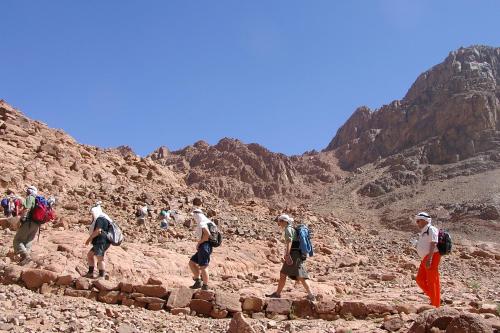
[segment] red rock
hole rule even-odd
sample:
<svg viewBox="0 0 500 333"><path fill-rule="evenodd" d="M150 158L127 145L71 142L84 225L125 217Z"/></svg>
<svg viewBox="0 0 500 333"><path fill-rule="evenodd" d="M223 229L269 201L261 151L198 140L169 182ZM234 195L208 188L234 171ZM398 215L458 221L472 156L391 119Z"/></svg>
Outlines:
<svg viewBox="0 0 500 333"><path fill-rule="evenodd" d="M174 315L177 315L182 314L189 315L191 311L189 308L174 308L169 311Z"/></svg>
<svg viewBox="0 0 500 333"><path fill-rule="evenodd" d="M162 298L168 295L169 292L168 292L164 286L156 285L137 285L133 287L135 291L151 297L157 297Z"/></svg>
<svg viewBox="0 0 500 333"><path fill-rule="evenodd" d="M122 292L131 293L133 292L133 285L131 283L121 282L120 285L120 289Z"/></svg>
<svg viewBox="0 0 500 333"><path fill-rule="evenodd" d="M340 312L341 316L345 317L351 315L355 317L355 318L362 319L366 318L369 313L365 303L361 302L341 302L340 308Z"/></svg>
<svg viewBox="0 0 500 333"><path fill-rule="evenodd" d="M227 317L228 313L229 312L225 309L219 309L218 307L214 307L211 312L209 316L215 319L222 319Z"/></svg>
<svg viewBox="0 0 500 333"><path fill-rule="evenodd" d="M266 313L270 313L288 315L290 312L292 301L288 299L283 299L271 298L266 301L267 305L266 309Z"/></svg>
<svg viewBox="0 0 500 333"><path fill-rule="evenodd" d="M254 312L260 312L263 310L264 306L264 301L262 298L254 297L249 297L245 298L242 305L242 309L245 311Z"/></svg>
<svg viewBox="0 0 500 333"><path fill-rule="evenodd" d="M462 314L452 320L449 324L446 329L446 333L493 333L493 329L481 316L474 314Z"/></svg>
<svg viewBox="0 0 500 333"><path fill-rule="evenodd" d="M135 300L133 305L135 306L133 307L142 308L146 308L147 304L147 303L142 302Z"/></svg>
<svg viewBox="0 0 500 333"><path fill-rule="evenodd" d="M317 313L316 313L314 304L310 301L306 300L300 300L296 301L292 301L292 309L291 314L299 318L304 318L308 319L317 318Z"/></svg>
<svg viewBox="0 0 500 333"><path fill-rule="evenodd" d="M147 308L148 310L157 311L162 310L164 306L165 303L148 303Z"/></svg>
<svg viewBox="0 0 500 333"><path fill-rule="evenodd" d="M255 331L251 326L246 320L241 312L239 312L234 314L229 326L227 333L255 333Z"/></svg>
<svg viewBox="0 0 500 333"><path fill-rule="evenodd" d="M197 314L201 314L209 316L211 313L213 308L213 304L207 301L199 299L194 299L190 302L189 306L191 310L196 312Z"/></svg>
<svg viewBox="0 0 500 333"><path fill-rule="evenodd" d="M196 299L200 299L205 300L210 302L215 300L215 293L216 292L210 291L199 290L195 292L194 297Z"/></svg>
<svg viewBox="0 0 500 333"><path fill-rule="evenodd" d="M60 286L68 286L72 284L75 279L72 275L62 275L64 276L59 276L56 281L56 284Z"/></svg>
<svg viewBox="0 0 500 333"><path fill-rule="evenodd" d="M53 272L47 270L39 269L28 269L23 271L21 275L22 280L25 284L27 288L37 288L41 287L45 283L52 283L57 279L57 275Z"/></svg>
<svg viewBox="0 0 500 333"><path fill-rule="evenodd" d="M391 305L386 304L382 303L367 303L366 306L369 315L370 314L378 314L391 313L395 313L397 312L395 308Z"/></svg>
<svg viewBox="0 0 500 333"><path fill-rule="evenodd" d="M396 275L394 274L384 274L381 276L381 280L384 281L392 281L396 279Z"/></svg>
<svg viewBox="0 0 500 333"><path fill-rule="evenodd" d="M151 277L150 277L147 282L148 285L162 285L162 281L158 279Z"/></svg>
<svg viewBox="0 0 500 333"><path fill-rule="evenodd" d="M125 297L121 299L123 300L121 301L122 305L129 306L129 307L133 305L134 305L135 302L134 299Z"/></svg>
<svg viewBox="0 0 500 333"><path fill-rule="evenodd" d="M390 332L394 332L398 331L404 326L404 322L401 318L397 316L398 317L389 318L386 320L384 322L382 326L384 329Z"/></svg>
<svg viewBox="0 0 500 333"><path fill-rule="evenodd" d="M19 266L15 265L8 265L4 267L4 272L3 276L0 276L0 281L4 284L13 284L17 283L20 279L21 278L22 270Z"/></svg>
<svg viewBox="0 0 500 333"><path fill-rule="evenodd" d="M156 303L165 303L165 300L160 298L154 297L136 297L135 300L140 302L149 303L147 304Z"/></svg>
<svg viewBox="0 0 500 333"><path fill-rule="evenodd" d="M89 279L82 277L78 278L77 278L75 283L76 289L81 290L90 290L91 286Z"/></svg>
<svg viewBox="0 0 500 333"><path fill-rule="evenodd" d="M316 312L319 314L336 314L338 313L338 309L340 304L336 301L321 301L316 304Z"/></svg>
<svg viewBox="0 0 500 333"><path fill-rule="evenodd" d="M451 308L446 307L442 307L437 309L435 308L425 311L416 319L414 323L410 328L409 332L414 333L426 332L433 327L445 330L451 321L460 314L458 310Z"/></svg>
<svg viewBox="0 0 500 333"><path fill-rule="evenodd" d="M93 282L93 286L97 288L100 291L115 291L120 289L119 286L119 284L106 280L102 279L100 279Z"/></svg>
<svg viewBox="0 0 500 333"><path fill-rule="evenodd" d="M118 291L100 291L97 298L98 300L99 301L108 304L117 304L121 297L120 296L120 292Z"/></svg>
<svg viewBox="0 0 500 333"><path fill-rule="evenodd" d="M191 289L186 287L180 287L182 288L175 289L171 292L168 298L167 304L166 305L167 309L178 308L184 308L188 306L193 296L194 290Z"/></svg>
<svg viewBox="0 0 500 333"><path fill-rule="evenodd" d="M77 290L69 288L66 288L64 292L64 295L74 297L79 297L90 298L92 292L89 290Z"/></svg>
<svg viewBox="0 0 500 333"><path fill-rule="evenodd" d="M235 312L242 312L241 303L239 300L239 295L234 293L225 292L217 291L215 294L215 303L220 309L224 309L227 310L232 313Z"/></svg>
<svg viewBox="0 0 500 333"><path fill-rule="evenodd" d="M399 304L395 306L397 312L400 313L404 313L408 314L413 313L417 313L417 309L415 305L411 304Z"/></svg>

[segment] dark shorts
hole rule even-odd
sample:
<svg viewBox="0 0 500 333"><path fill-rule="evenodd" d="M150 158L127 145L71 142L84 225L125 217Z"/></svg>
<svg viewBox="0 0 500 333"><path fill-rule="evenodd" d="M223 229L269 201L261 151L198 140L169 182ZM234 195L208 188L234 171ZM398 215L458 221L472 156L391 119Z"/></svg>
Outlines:
<svg viewBox="0 0 500 333"><path fill-rule="evenodd" d="M300 251L292 250L290 253L293 263L292 265L288 265L287 263L283 263L280 273L287 275L290 279L296 280L297 278L308 279L308 274L305 268L304 261Z"/></svg>
<svg viewBox="0 0 500 333"><path fill-rule="evenodd" d="M208 266L210 261L210 256L212 252L212 247L209 242L203 242L199 247L197 253L192 256L190 260L202 267Z"/></svg>
<svg viewBox="0 0 500 333"><path fill-rule="evenodd" d="M103 256L110 246L110 243L96 243L98 244L93 244L92 249L91 249L94 253L95 256Z"/></svg>

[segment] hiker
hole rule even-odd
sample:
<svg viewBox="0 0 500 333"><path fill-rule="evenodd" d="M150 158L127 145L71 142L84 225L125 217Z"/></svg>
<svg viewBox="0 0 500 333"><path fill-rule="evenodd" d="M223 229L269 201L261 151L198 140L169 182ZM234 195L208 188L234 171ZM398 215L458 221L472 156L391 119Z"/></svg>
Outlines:
<svg viewBox="0 0 500 333"><path fill-rule="evenodd" d="M40 227L39 223L32 221L30 213L35 206L35 200L39 190L34 186L29 186L26 190L26 197L22 203L22 207L19 213L21 222L19 229L17 231L13 240L13 244L15 253L20 255L21 260L19 264L24 265L31 261L31 255L30 255L32 243Z"/></svg>
<svg viewBox="0 0 500 333"><path fill-rule="evenodd" d="M431 224L431 217L426 212L421 212L415 216L416 225L417 225L420 231L417 246L417 253L422 259L416 278L417 284L430 299L432 305L436 307L440 307L440 285L439 272L438 270L441 256L437 247L439 236L439 230Z"/></svg>
<svg viewBox="0 0 500 333"><path fill-rule="evenodd" d="M138 224L144 225L146 222L147 216L148 218L149 209L147 205L143 205L145 206L138 206L137 210L136 211L136 216Z"/></svg>
<svg viewBox="0 0 500 333"><path fill-rule="evenodd" d="M192 256L189 262L189 266L192 272L194 283L190 288L193 289L197 289L208 290L209 275L208 268L210 261L210 256L212 252L212 246L209 241L210 233L208 224L213 223L212 221L205 216L201 209L195 209L192 214L197 224L196 229L196 236L198 240L196 247L197 252Z"/></svg>
<svg viewBox="0 0 500 333"><path fill-rule="evenodd" d="M88 268L88 272L84 277L90 278L94 278L94 270L95 262L94 257L97 258L98 276L100 278L105 277L105 269L104 256L111 244L107 237L107 233L110 228L110 222L111 220L109 216L103 212L101 205L102 204L99 200L90 210L92 217L92 222L89 228L89 236L85 242L85 246L92 242L92 247L87 254Z"/></svg>
<svg viewBox="0 0 500 333"><path fill-rule="evenodd" d="M284 234L284 242L285 240L284 252L282 260L283 264L280 273L280 277L276 291L271 294L266 294L265 297L277 298L281 298L281 293L285 285L287 277L300 282L304 287L308 295L307 299L311 301L315 301L315 297L312 292L308 280L309 278L306 269L305 269L297 233L293 225L293 219L286 214L282 214L275 219L280 229L282 229Z"/></svg>
<svg viewBox="0 0 500 333"><path fill-rule="evenodd" d="M1 204L4 211L4 215L6 218L15 217L19 215L19 214L22 209L22 202L20 198L16 196L14 192L11 190L7 190L6 192L6 196L5 198L1 200Z"/></svg>
<svg viewBox="0 0 500 333"><path fill-rule="evenodd" d="M160 223L160 228L166 230L168 229L169 225L168 221L170 218L170 211L168 210L162 210L159 215Z"/></svg>

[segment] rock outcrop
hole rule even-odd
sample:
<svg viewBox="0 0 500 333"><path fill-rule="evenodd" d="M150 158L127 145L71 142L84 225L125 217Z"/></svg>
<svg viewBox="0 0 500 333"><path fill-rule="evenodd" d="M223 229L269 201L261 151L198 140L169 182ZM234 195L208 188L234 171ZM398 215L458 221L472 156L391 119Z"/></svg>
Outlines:
<svg viewBox="0 0 500 333"><path fill-rule="evenodd" d="M325 151L335 151L343 168L352 170L363 165L400 152L413 147L419 147L419 158L423 163L439 164L455 162L471 157L478 153L500 148L500 48L481 46L474 46L451 52L444 62L421 74L403 99L395 101L373 112L367 107L359 107L350 118L339 130Z"/></svg>

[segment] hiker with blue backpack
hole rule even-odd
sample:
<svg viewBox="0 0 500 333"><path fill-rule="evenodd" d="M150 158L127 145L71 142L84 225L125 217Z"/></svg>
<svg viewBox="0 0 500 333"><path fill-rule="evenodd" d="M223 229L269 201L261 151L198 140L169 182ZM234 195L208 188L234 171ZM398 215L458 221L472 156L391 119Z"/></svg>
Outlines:
<svg viewBox="0 0 500 333"><path fill-rule="evenodd" d="M294 220L286 214L282 214L275 219L280 229L283 231L285 244L284 248L284 252L282 260L283 264L280 273L280 277L276 291L270 294L266 294L265 297L276 298L281 298L281 293L286 283L287 277L302 283L308 295L307 298L310 301L314 301L315 297L311 290L308 280L309 279L308 274L305 268L304 262L308 256L312 256L314 254L310 239L309 230L306 226L302 224L295 227L293 224Z"/></svg>
<svg viewBox="0 0 500 333"><path fill-rule="evenodd" d="M19 213L21 224L15 235L13 242L14 250L16 254L19 254L21 259L20 264L25 265L31 261L31 255L30 255L32 243L40 229L41 225L51 220L55 219L55 214L52 208L55 203L55 198L52 197L47 200L43 197L38 195L38 189L34 186L29 186L26 191L26 197L22 203L22 207Z"/></svg>
<svg viewBox="0 0 500 333"><path fill-rule="evenodd" d="M101 206L102 202L98 201L90 210L92 217L92 222L89 228L89 236L86 241L85 245L93 244L87 255L88 271L85 277L90 278L94 278L94 271L95 263L94 256L97 260L98 274L99 278L105 278L105 268L104 255L111 245L120 245L123 240L123 236L120 229L114 221L103 211Z"/></svg>

